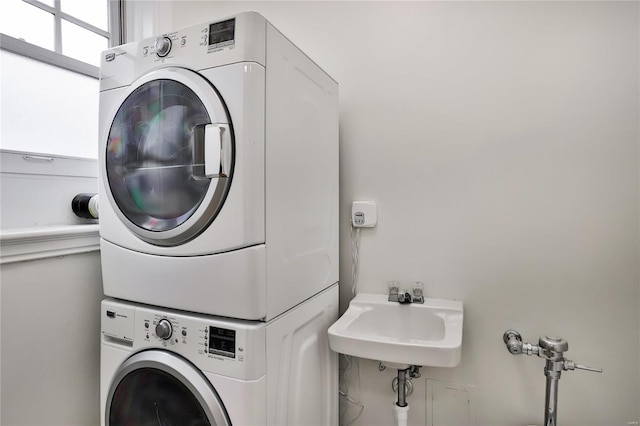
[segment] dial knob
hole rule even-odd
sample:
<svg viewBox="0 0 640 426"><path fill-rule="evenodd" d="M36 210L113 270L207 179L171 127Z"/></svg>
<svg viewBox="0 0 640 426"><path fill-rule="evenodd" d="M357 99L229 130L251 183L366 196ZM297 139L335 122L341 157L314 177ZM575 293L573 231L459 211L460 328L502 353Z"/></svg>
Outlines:
<svg viewBox="0 0 640 426"><path fill-rule="evenodd" d="M155 42L154 46L155 46L157 56L162 57L164 57L170 52L172 45L171 39L167 37L158 37Z"/></svg>
<svg viewBox="0 0 640 426"><path fill-rule="evenodd" d="M156 335L160 338L165 340L169 339L172 335L172 328L171 324L168 320L164 319L161 319L156 326L155 331Z"/></svg>

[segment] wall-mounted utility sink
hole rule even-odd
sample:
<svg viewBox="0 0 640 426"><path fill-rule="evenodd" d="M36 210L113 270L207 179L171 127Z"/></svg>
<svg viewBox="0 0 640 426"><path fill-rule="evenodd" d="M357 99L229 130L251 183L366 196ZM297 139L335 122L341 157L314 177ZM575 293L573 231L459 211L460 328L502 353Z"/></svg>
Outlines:
<svg viewBox="0 0 640 426"><path fill-rule="evenodd" d="M330 346L335 352L395 364L440 367L453 367L459 364L461 355L463 319L463 302L440 299L425 299L423 304L416 303L404 304L387 301L388 296L380 294L364 294L360 293L351 301L347 311L328 329Z"/></svg>

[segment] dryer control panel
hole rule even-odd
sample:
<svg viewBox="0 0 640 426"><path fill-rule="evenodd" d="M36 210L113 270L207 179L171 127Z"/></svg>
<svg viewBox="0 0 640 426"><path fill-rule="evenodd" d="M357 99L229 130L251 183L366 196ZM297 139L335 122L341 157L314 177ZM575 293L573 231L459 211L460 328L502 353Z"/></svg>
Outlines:
<svg viewBox="0 0 640 426"><path fill-rule="evenodd" d="M236 15L187 27L174 31L160 34L138 41L114 47L104 52L101 57L101 66L100 91L131 85L138 78L155 69L173 66L182 67L197 71L242 62L254 62L266 67L266 38L267 20L256 12L244 12Z"/></svg>
<svg viewBox="0 0 640 426"><path fill-rule="evenodd" d="M189 48L192 44L196 50L199 47L206 47L207 52L218 51L224 48L231 48L235 43L235 35L236 19L232 18L220 22L216 22L169 33L159 36L154 39L149 39L141 41L141 52L143 57L152 56L154 61L160 61L164 58L172 58L177 53L179 56L181 53L172 51L175 45L179 49Z"/></svg>
<svg viewBox="0 0 640 426"><path fill-rule="evenodd" d="M112 300L104 300L102 304L102 334L104 343L125 345L135 352L152 348L161 348L181 355L204 371L246 380L256 380L266 373L266 327L263 322L238 320L194 314L188 314L178 311L143 306L138 306Z"/></svg>

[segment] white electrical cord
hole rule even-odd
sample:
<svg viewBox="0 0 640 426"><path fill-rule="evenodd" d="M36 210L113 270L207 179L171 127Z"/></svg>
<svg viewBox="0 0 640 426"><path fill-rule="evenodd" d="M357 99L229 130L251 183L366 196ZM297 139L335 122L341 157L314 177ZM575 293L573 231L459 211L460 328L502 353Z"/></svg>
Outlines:
<svg viewBox="0 0 640 426"><path fill-rule="evenodd" d="M347 423L340 423L344 426L349 426L359 419L364 410L364 406L360 401L360 394L359 390L360 380L359 366L358 359L344 354L346 361L345 368L342 372L342 376L340 382L345 388L339 390L339 394L346 399L347 402L359 407L359 411L356 417ZM355 398L349 395L349 388L345 378L347 372L353 368L355 373L356 381L355 385L356 393ZM341 420L346 414L346 407L344 413L341 413Z"/></svg>
<svg viewBox="0 0 640 426"><path fill-rule="evenodd" d="M345 368L341 371L340 384L341 388L339 391L340 396L344 397L347 402L359 407L359 411L356 417L347 423L341 422L341 426L349 426L355 422L362 414L364 410L364 406L361 402L359 388L360 381L359 364L357 359L344 354L346 361ZM352 298L355 297L359 272L359 258L360 236L360 227L355 227L351 224L350 232L352 255L352 285L351 292ZM346 378L347 373L353 368L356 376L355 389L355 397L349 394L349 389ZM347 408L340 416L341 421L346 414Z"/></svg>
<svg viewBox="0 0 640 426"><path fill-rule="evenodd" d="M359 258L360 238L360 234L361 228L351 225L350 234L351 238L352 260L352 289L351 294L353 299L356 294L356 289L359 273ZM354 228L355 230L355 236L354 233Z"/></svg>

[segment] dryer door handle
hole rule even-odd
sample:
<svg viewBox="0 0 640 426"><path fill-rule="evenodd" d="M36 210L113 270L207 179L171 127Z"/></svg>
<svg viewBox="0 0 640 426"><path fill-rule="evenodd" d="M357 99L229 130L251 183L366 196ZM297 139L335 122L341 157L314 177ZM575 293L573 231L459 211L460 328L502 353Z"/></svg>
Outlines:
<svg viewBox="0 0 640 426"><path fill-rule="evenodd" d="M194 129L195 149L196 157L200 157L204 167L194 167L194 176L204 178L222 178L229 177L231 169L232 157L231 159L232 152L230 128L228 124L208 124L203 126L199 126ZM196 164L201 163L196 158Z"/></svg>

